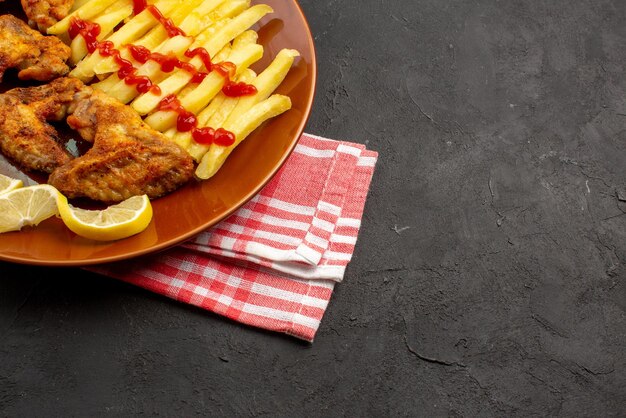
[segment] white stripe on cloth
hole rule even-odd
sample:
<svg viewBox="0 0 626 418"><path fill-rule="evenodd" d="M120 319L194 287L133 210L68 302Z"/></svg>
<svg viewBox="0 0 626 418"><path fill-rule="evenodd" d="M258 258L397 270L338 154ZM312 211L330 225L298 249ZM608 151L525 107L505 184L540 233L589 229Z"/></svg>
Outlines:
<svg viewBox="0 0 626 418"><path fill-rule="evenodd" d="M277 226L283 228L294 229L303 231L307 231L309 227L308 223L293 220L286 218L281 217L281 218L274 216L266 214L259 215L259 221L264 224L268 225ZM250 219L253 215L258 216L256 213L247 208L242 208L236 214L242 217ZM219 224L222 225L230 223L228 219Z"/></svg>
<svg viewBox="0 0 626 418"><path fill-rule="evenodd" d="M314 218L312 222L312 225L323 230L328 232L332 232L334 230L335 226L335 225L327 221L318 218Z"/></svg>
<svg viewBox="0 0 626 418"><path fill-rule="evenodd" d="M257 283L253 283L251 289L252 292L288 301L299 303L311 307L323 309L325 308L328 302L326 299L321 299L310 296L292 292L286 290L278 289Z"/></svg>
<svg viewBox="0 0 626 418"><path fill-rule="evenodd" d="M331 238L330 242L339 243L343 243L348 244L355 245L357 241L357 236L347 235L333 234Z"/></svg>
<svg viewBox="0 0 626 418"><path fill-rule="evenodd" d="M377 158L371 157L367 157L361 156L358 161L357 166L366 167L374 167L377 161Z"/></svg>
<svg viewBox="0 0 626 418"><path fill-rule="evenodd" d="M335 154L335 150L321 150L313 148L298 144L293 151L310 157L319 158L332 158Z"/></svg>
<svg viewBox="0 0 626 418"><path fill-rule="evenodd" d="M302 258L308 264L312 266L316 266L319 262L323 254L321 252L317 251L306 245L302 244L296 249L295 253Z"/></svg>
<svg viewBox="0 0 626 418"><path fill-rule="evenodd" d="M329 241L318 236L310 232L305 236L305 241L318 247L325 248L326 248L329 242Z"/></svg>
<svg viewBox="0 0 626 418"><path fill-rule="evenodd" d="M311 328L316 329L320 326L320 321L297 313L293 313L279 310L268 307L245 303L240 311L250 314L261 316L272 319L288 322L293 322Z"/></svg>
<svg viewBox="0 0 626 418"><path fill-rule="evenodd" d="M320 200L319 204L318 205L318 210L328 213L332 215L339 216L341 215L342 208L338 206L331 203Z"/></svg>
<svg viewBox="0 0 626 418"><path fill-rule="evenodd" d="M183 245L208 254L213 254L240 259L244 258L249 261L265 261L269 262L273 261L306 263L309 264L308 260L297 254L293 249L283 250L261 243L250 241L245 244L245 252L239 252L234 250L234 243L235 239L231 238L222 238L222 242L229 239L229 242L218 247L203 246L191 243Z"/></svg>
<svg viewBox="0 0 626 418"><path fill-rule="evenodd" d="M292 212L296 214L312 216L315 214L316 209L315 207L299 205L292 203L283 201L275 198L264 196L260 193L253 198L252 197L251 202L257 203L264 204L273 208L281 210L288 212Z"/></svg>
<svg viewBox="0 0 626 418"><path fill-rule="evenodd" d="M337 152L343 153L355 156L356 157L360 157L362 150L359 148L353 147L342 144L337 147Z"/></svg>
<svg viewBox="0 0 626 418"><path fill-rule="evenodd" d="M272 269L290 276L291 277L305 279L314 279L324 281L328 281L333 283L342 281L345 273L346 267L342 265L323 265L317 266L313 269L293 264L279 263L272 263Z"/></svg>
<svg viewBox="0 0 626 418"><path fill-rule="evenodd" d="M337 226L343 226L356 228L360 228L361 224L361 220L359 219L349 218L345 218L341 217L343 218L339 218L337 222Z"/></svg>

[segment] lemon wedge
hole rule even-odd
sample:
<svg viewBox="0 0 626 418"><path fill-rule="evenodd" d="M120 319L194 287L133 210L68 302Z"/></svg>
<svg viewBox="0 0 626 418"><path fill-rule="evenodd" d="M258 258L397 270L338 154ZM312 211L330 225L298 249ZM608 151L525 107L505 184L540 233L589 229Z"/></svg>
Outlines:
<svg viewBox="0 0 626 418"><path fill-rule="evenodd" d="M12 178L6 175L0 174L0 194L3 194L21 187L23 186L22 180Z"/></svg>
<svg viewBox="0 0 626 418"><path fill-rule="evenodd" d="M100 241L109 241L122 239L142 232L151 222L153 213L150 200L147 195L131 197L115 205L110 206L102 210L89 210L75 207L68 203L67 198L63 196L59 197L58 207L62 220L69 229L78 235L90 239Z"/></svg>
<svg viewBox="0 0 626 418"><path fill-rule="evenodd" d="M42 221L46 219L59 214L58 209L58 202L62 196L57 189L52 186L44 184L25 187L20 187L2 194L0 194L0 233L12 231L18 231L27 226L36 226ZM8 187L12 187L10 183Z"/></svg>

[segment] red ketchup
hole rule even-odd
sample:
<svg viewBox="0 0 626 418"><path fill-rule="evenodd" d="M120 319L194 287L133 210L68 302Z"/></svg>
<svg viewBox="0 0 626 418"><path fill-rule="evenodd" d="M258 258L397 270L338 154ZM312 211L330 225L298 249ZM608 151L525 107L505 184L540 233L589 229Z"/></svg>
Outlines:
<svg viewBox="0 0 626 418"><path fill-rule="evenodd" d="M147 0L133 0L133 14L136 15L143 11L147 6Z"/></svg>
<svg viewBox="0 0 626 418"><path fill-rule="evenodd" d="M170 38L180 35L181 36L186 36L185 32L174 24L171 18L166 18L156 6L152 5L147 7L147 9L160 23L166 30Z"/></svg>
<svg viewBox="0 0 626 418"><path fill-rule="evenodd" d="M148 48L138 45L127 45L129 52L135 61L143 64L150 60L157 62L163 72L168 73L178 68L192 74L191 83L201 83L211 71L216 71L225 78L225 84L222 90L227 97L234 97L255 94L258 90L252 85L241 82L235 82L231 80L236 73L236 66L230 62L213 63L207 50L201 47L186 51L184 55L188 58L199 57L206 71L200 71L188 62L183 62L174 55L151 52ZM101 27L96 23L86 21L76 17L71 17L69 28L69 35L72 40L79 35L84 38L88 52L93 54L96 50L104 57L112 57L119 66L117 73L118 77L128 85L132 85L140 93L151 92L160 96L161 90L148 76L137 75L137 70L129 60L122 58L121 53L110 40L101 42L97 39L101 32ZM209 144L213 143L223 146L229 146L235 143L235 134L222 128L214 129L210 127L197 128L198 122L196 116L191 112L185 109L175 95L169 95L160 100L157 110L177 112L177 131L182 132L191 132L193 139L199 144ZM153 5L148 6L146 0L133 0L133 11L135 15L146 9L155 17L166 30L170 37L187 35L180 28L176 27L171 19L167 18Z"/></svg>
<svg viewBox="0 0 626 418"><path fill-rule="evenodd" d="M161 93L160 87L152 82L148 76L141 76L136 74L137 70L131 62L121 57L119 50L115 49L111 41L105 41L99 44L98 51L103 57L112 56L119 67L117 73L118 77L128 85L134 85L136 89L139 93L144 93L151 92L157 95Z"/></svg>
<svg viewBox="0 0 626 418"><path fill-rule="evenodd" d="M222 89L222 91L226 96L231 97L238 97L246 95L252 95L257 93L257 90L255 86L241 82L235 82L229 81Z"/></svg>
<svg viewBox="0 0 626 418"><path fill-rule="evenodd" d="M186 110L182 105L176 95L171 94L164 97L159 103L156 110L163 111L173 111L178 114L177 121L177 130L180 132L188 132L197 127L197 119L193 113Z"/></svg>
<svg viewBox="0 0 626 418"><path fill-rule="evenodd" d="M97 38L101 32L101 28L99 24L90 22L75 17L71 17L68 30L70 38L73 39L80 34L85 41L88 52L93 53L98 47L99 42Z"/></svg>
<svg viewBox="0 0 626 418"><path fill-rule="evenodd" d="M177 130L180 132L190 132L194 141L200 144L208 145L212 143L223 146L229 146L235 143L235 134L222 128L214 129L210 127L197 128L198 121L194 114L183 107L176 95L170 94L162 99L157 107L158 111L173 111L177 113Z"/></svg>

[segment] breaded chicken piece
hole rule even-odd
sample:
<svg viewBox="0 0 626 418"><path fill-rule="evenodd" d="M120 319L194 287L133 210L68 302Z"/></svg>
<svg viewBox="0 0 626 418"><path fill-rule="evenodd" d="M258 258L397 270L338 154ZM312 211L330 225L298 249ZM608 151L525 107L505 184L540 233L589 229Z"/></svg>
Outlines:
<svg viewBox="0 0 626 418"><path fill-rule="evenodd" d="M73 101L75 94L86 87L78 79L62 78L54 81L49 84L35 87L12 89L0 95L0 149L2 153L25 169L51 173L55 168L68 162L73 157L58 143L58 135L55 129L45 121L58 121L64 119L70 105Z"/></svg>
<svg viewBox="0 0 626 418"><path fill-rule="evenodd" d="M60 39L54 36L45 36L30 27L20 19L12 15L1 15L0 20L0 82L5 71L10 68L15 68L19 69L18 77L23 80L48 81L67 74L70 69L66 63L71 53L71 48L63 43Z"/></svg>
<svg viewBox="0 0 626 418"><path fill-rule="evenodd" d="M56 169L49 178L48 183L54 186L68 198L86 197L90 199L107 203L115 203L136 195L146 194L151 198L159 197L175 190L190 180L194 172L194 161L187 152L164 135L148 126L132 108L96 89L90 94L79 93L66 123L81 134L84 139L93 142L92 148L83 155Z"/></svg>
<svg viewBox="0 0 626 418"><path fill-rule="evenodd" d="M45 33L48 28L64 18L68 15L74 3L74 0L21 0L22 7L29 20L29 24L33 27L36 27L40 32Z"/></svg>

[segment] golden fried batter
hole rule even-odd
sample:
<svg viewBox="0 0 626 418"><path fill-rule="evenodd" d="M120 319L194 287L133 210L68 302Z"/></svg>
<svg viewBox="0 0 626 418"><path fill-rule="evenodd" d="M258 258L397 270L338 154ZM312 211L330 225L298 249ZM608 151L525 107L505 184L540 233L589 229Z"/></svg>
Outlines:
<svg viewBox="0 0 626 418"><path fill-rule="evenodd" d="M79 132L84 139L94 143L91 149L83 155L56 169L49 178L48 182L69 198L85 197L107 203L119 202L132 196L146 194L151 198L159 197L175 190L193 178L194 162L187 152L159 132L146 125L138 114L130 107L98 90L94 90L88 95L81 93L76 96L75 105L68 111L72 113L67 119L68 125Z"/></svg>
<svg viewBox="0 0 626 418"><path fill-rule="evenodd" d="M75 94L85 87L78 79L62 78L45 85L27 88L17 88L0 95L0 150L8 157L26 169L50 173L57 167L68 162L72 158L58 142L58 136L56 130L45 121L62 120L66 116L68 108L74 99Z"/></svg>
<svg viewBox="0 0 626 418"><path fill-rule="evenodd" d="M48 28L64 18L68 15L74 3L74 0L21 0L22 7L29 20L29 24L45 34Z"/></svg>
<svg viewBox="0 0 626 418"><path fill-rule="evenodd" d="M5 71L10 68L15 68L19 69L18 77L23 80L48 81L68 73L70 69L66 63L70 56L72 50L55 36L45 36L29 27L25 22L12 15L1 15L0 20L0 82Z"/></svg>

